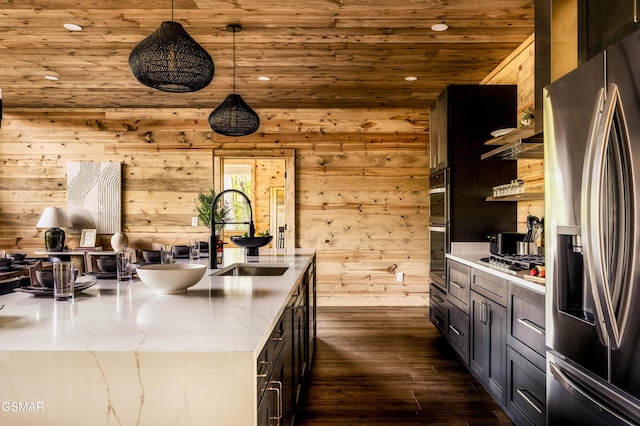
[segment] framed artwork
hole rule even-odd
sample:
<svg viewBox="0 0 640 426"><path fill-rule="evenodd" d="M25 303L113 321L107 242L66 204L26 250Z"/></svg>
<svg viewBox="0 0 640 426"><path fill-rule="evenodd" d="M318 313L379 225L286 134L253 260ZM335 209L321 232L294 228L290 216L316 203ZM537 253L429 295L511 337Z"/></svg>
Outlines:
<svg viewBox="0 0 640 426"><path fill-rule="evenodd" d="M121 224L121 164L117 162L67 162L67 212L73 226L67 229L68 233L79 234L82 229L96 229L99 234L109 234L120 232Z"/></svg>
<svg viewBox="0 0 640 426"><path fill-rule="evenodd" d="M97 234L97 230L95 229L83 229L81 235L80 243L80 247L95 247L96 240Z"/></svg>

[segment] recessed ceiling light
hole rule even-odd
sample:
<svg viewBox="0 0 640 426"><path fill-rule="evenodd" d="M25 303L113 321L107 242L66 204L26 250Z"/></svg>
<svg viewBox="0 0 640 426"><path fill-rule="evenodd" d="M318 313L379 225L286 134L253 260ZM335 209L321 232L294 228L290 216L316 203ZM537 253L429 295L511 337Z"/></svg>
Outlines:
<svg viewBox="0 0 640 426"><path fill-rule="evenodd" d="M45 75L44 78L51 81L58 81L59 79L58 77L51 75Z"/></svg>
<svg viewBox="0 0 640 426"><path fill-rule="evenodd" d="M64 26L64 28L70 31L81 31L84 29L79 25L71 23L66 23L62 26Z"/></svg>
<svg viewBox="0 0 640 426"><path fill-rule="evenodd" d="M414 76L409 76L405 77L405 80L408 81L414 81L418 80L418 77Z"/></svg>
<svg viewBox="0 0 640 426"><path fill-rule="evenodd" d="M438 23L440 24L435 24L431 26L431 30L434 31L438 32L445 31L449 28L447 24L445 23Z"/></svg>
<svg viewBox="0 0 640 426"><path fill-rule="evenodd" d="M270 77L266 76L259 76L258 79L260 81L270 81Z"/></svg>

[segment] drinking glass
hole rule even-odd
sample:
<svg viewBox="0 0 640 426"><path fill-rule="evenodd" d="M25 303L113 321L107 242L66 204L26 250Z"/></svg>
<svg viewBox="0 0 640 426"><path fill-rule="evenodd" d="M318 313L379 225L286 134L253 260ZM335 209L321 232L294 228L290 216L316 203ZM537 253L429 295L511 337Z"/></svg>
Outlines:
<svg viewBox="0 0 640 426"><path fill-rule="evenodd" d="M127 250L116 252L117 281L132 281L132 261L131 263L132 256L132 252Z"/></svg>
<svg viewBox="0 0 640 426"><path fill-rule="evenodd" d="M58 301L67 301L65 300L73 301L74 297L74 265L72 261L63 261L54 263L53 264L54 294L54 299Z"/></svg>
<svg viewBox="0 0 640 426"><path fill-rule="evenodd" d="M200 259L200 241L196 240L190 240L189 245L189 256L190 262L198 262Z"/></svg>

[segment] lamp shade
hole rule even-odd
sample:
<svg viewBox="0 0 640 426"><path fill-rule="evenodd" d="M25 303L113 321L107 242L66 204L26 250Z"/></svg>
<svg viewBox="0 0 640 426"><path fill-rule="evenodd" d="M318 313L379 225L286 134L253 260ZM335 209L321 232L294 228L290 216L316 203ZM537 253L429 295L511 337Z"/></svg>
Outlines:
<svg viewBox="0 0 640 426"><path fill-rule="evenodd" d="M49 207L45 208L38 221L35 228L69 227L73 226L73 225L63 208L55 207Z"/></svg>
<svg viewBox="0 0 640 426"><path fill-rule="evenodd" d="M132 73L137 80L144 85L164 92L193 92L204 88L212 81L214 74L214 63L211 57L186 31L181 24L173 21L164 21L155 32L151 34L134 47L129 56L129 66Z"/></svg>
<svg viewBox="0 0 640 426"><path fill-rule="evenodd" d="M228 136L243 136L251 134L257 131L260 125L260 120L258 114L246 104L240 95L236 94L229 94L226 98L217 108L213 110L208 119L210 126L214 132Z"/></svg>

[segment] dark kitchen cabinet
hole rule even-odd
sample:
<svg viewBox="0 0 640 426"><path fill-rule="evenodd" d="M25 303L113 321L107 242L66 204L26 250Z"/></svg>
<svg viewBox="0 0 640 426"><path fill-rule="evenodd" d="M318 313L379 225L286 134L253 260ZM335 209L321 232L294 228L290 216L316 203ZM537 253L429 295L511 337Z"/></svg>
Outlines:
<svg viewBox="0 0 640 426"><path fill-rule="evenodd" d="M583 63L639 29L638 16L640 12L640 0L578 0L578 39L579 61Z"/></svg>
<svg viewBox="0 0 640 426"><path fill-rule="evenodd" d="M472 372L499 403L504 406L506 391L506 355L507 333L507 293L508 285L507 281L495 275L472 268L471 277L471 306L470 311L471 331L469 364Z"/></svg>
<svg viewBox="0 0 640 426"><path fill-rule="evenodd" d="M507 401L506 410L509 415L517 424L530 425L544 425L546 418L546 361L545 295L509 282L508 287L508 297L509 301L508 312L507 339Z"/></svg>
<svg viewBox="0 0 640 426"><path fill-rule="evenodd" d="M546 423L546 376L545 371L541 370L534 365L517 352L510 347L507 347L508 376L507 397L507 412L516 425L527 425L544 426Z"/></svg>
<svg viewBox="0 0 640 426"><path fill-rule="evenodd" d="M258 426L267 426L289 424L292 418L292 407L291 398L288 398L292 391L292 337L289 331L292 323L291 311L287 308L281 316L257 360L257 394L258 406L257 410Z"/></svg>
<svg viewBox="0 0 640 426"><path fill-rule="evenodd" d="M496 401L504 406L505 400L507 379L506 374L506 331L507 309L496 302L472 291L470 312L471 330L469 357L469 365L471 372L475 375Z"/></svg>
<svg viewBox="0 0 640 426"><path fill-rule="evenodd" d="M316 295L315 257L292 292L284 311L257 359L257 394L258 406L257 410L258 426L290 425L295 423L295 416L298 410L301 396L308 381L315 345Z"/></svg>
<svg viewBox="0 0 640 426"><path fill-rule="evenodd" d="M443 170L448 167L447 156L447 145L448 141L447 136L447 95L445 90L436 99L431 106L429 119L430 143L430 173L432 174L438 171Z"/></svg>
<svg viewBox="0 0 640 426"><path fill-rule="evenodd" d="M442 92L432 106L430 111L431 116L430 175L444 168L448 170L445 197L445 209L447 230L445 251L451 254L451 244L458 242L486 242L488 233L516 231L516 202L486 203L486 197L492 194L492 187L508 182L517 176L517 165L515 161L481 160L482 154L490 150L485 146L485 142L493 131L504 128L515 128L517 123L517 91L515 85L450 85Z"/></svg>

